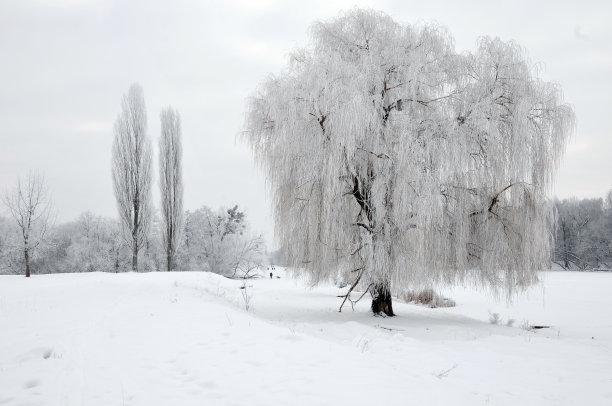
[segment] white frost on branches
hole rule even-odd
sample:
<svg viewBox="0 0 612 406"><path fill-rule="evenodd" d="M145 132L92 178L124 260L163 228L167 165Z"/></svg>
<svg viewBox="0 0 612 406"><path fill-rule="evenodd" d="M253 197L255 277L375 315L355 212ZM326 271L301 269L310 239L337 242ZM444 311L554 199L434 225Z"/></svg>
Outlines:
<svg viewBox="0 0 612 406"><path fill-rule="evenodd" d="M112 156L112 170L114 190L125 240L132 252L132 271L138 271L138 253L146 245L151 221L152 199L151 194L152 172L152 150L151 141L147 134L147 118L143 90L139 85L133 84L127 94L123 96L122 109L115 123Z"/></svg>
<svg viewBox="0 0 612 406"><path fill-rule="evenodd" d="M552 212L546 197L573 124L573 111L563 100L559 86L542 81L518 44L482 37L475 53L456 54L451 35L437 25L402 26L381 12L355 9L332 21L313 24L311 45L293 52L286 72L267 80L251 100L245 136L265 170L273 192L277 236L292 265L307 269L314 282L335 276L338 269L352 282L360 278L364 287L383 284L392 288L424 286L439 282L476 281L508 292L535 281L536 271L548 265L550 259Z"/></svg>
<svg viewBox="0 0 612 406"><path fill-rule="evenodd" d="M187 270L204 270L220 274L229 277L244 277L249 275L258 268L262 267L265 260L265 245L262 236L250 234L245 213L239 210L237 205L229 209L221 209L215 212L205 206L195 211L186 213L182 252L182 267Z"/></svg>
<svg viewBox="0 0 612 406"><path fill-rule="evenodd" d="M46 187L44 176L31 173L23 180L19 178L16 187L4 196L4 202L17 227L20 242L19 247L24 256L25 276L30 278L31 272L30 265L33 253L39 245L45 239L47 232L51 210L51 202L48 191Z"/></svg>
<svg viewBox="0 0 612 406"><path fill-rule="evenodd" d="M170 271L175 268L174 260L180 241L183 216L183 193L182 170L182 152L180 115L174 110L169 108L162 111L161 116L161 136L159 142L159 158L161 209L162 224L161 229L162 245L166 254L166 269Z"/></svg>

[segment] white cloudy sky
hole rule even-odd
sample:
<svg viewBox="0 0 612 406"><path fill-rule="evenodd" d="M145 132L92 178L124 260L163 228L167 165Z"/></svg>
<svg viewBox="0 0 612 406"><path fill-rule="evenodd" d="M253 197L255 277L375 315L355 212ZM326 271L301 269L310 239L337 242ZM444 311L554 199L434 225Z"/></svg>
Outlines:
<svg viewBox="0 0 612 406"><path fill-rule="evenodd" d="M58 221L69 221L87 209L101 215L116 216L110 172L112 125L119 111L121 97L133 81L143 85L149 118L149 132L155 142L159 133L159 111L169 104L180 110L183 122L185 205L190 210L205 204L214 208L235 203L247 209L252 224L271 241L272 229L264 180L246 148L236 138L242 128L246 99L268 73L280 72L291 49L307 42L307 29L313 20L329 18L355 5L383 10L400 23L436 22L447 27L455 37L457 50L472 50L479 35L486 35L515 40L527 48L532 60L544 64L543 77L561 83L567 100L574 106L578 121L576 135L564 159L555 190L556 196L600 197L612 187L612 1L455 1L451 0L323 1L230 0L224 1L1 0L0 5L0 192L14 184L17 177L32 170L44 173L53 197Z"/></svg>

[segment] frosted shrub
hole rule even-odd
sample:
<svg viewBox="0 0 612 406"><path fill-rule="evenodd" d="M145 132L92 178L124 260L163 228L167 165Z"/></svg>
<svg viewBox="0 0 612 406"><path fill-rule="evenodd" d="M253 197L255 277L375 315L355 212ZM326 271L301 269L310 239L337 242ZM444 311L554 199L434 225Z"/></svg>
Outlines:
<svg viewBox="0 0 612 406"><path fill-rule="evenodd" d="M492 324L496 325L500 324L501 321L501 317L499 313L493 312L489 312L489 322Z"/></svg>
<svg viewBox="0 0 612 406"><path fill-rule="evenodd" d="M422 304L427 306L431 308L446 307L455 307L456 305L455 301L451 299L443 297L437 293L432 289L424 289L418 292L413 290L409 290L402 292L399 297L406 303L411 303Z"/></svg>

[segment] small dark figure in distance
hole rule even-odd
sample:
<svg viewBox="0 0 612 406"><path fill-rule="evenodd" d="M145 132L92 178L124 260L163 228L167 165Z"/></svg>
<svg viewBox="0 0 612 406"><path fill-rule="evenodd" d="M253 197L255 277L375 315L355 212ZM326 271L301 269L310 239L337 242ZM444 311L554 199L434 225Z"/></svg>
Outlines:
<svg viewBox="0 0 612 406"><path fill-rule="evenodd" d="M271 271L270 273L270 279L274 278L273 277L273 273Z"/></svg>

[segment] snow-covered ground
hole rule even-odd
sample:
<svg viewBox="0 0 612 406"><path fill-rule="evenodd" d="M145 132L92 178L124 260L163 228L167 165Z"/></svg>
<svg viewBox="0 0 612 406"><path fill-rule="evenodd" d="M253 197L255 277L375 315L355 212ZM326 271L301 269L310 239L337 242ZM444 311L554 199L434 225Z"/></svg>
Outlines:
<svg viewBox="0 0 612 406"><path fill-rule="evenodd" d="M465 288L446 292L458 303L456 308L434 309L395 301L396 318L372 317L368 311L369 301L365 299L354 308L338 312L340 290L330 286L311 289L278 270L281 278L248 280L252 309L246 313L240 282L205 273L91 274L35 275L31 278L0 276L0 405L334 405L612 405L612 273L551 272L542 274L543 282L510 305ZM546 324L549 328L530 332L523 327ZM496 312L501 323L490 324Z"/></svg>

